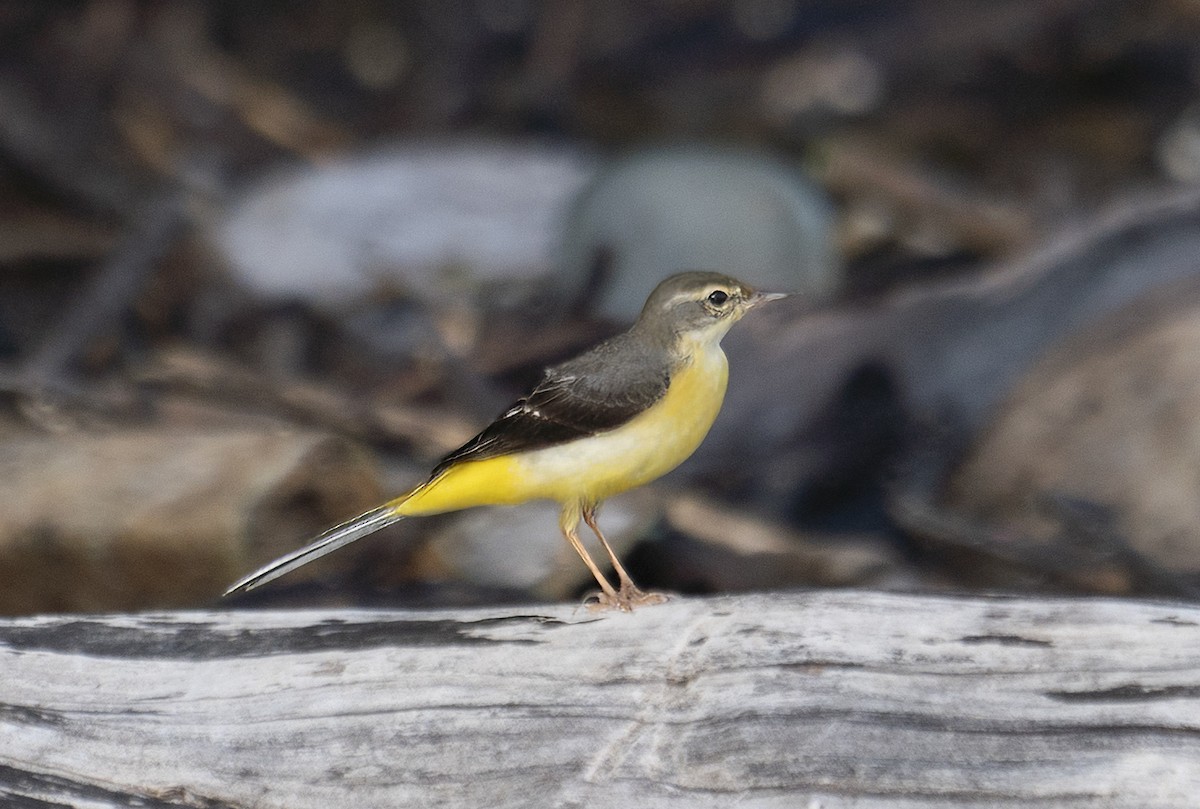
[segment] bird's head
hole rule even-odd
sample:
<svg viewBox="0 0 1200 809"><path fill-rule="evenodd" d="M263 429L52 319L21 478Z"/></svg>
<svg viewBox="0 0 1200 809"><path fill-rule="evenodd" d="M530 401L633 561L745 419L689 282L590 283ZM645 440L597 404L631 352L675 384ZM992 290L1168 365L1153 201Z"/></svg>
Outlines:
<svg viewBox="0 0 1200 809"><path fill-rule="evenodd" d="M700 343L718 342L735 322L741 319L747 311L762 303L786 297L787 293L763 293L734 278L714 272L691 271L672 275L660 283L649 296L639 318L636 328Z"/></svg>

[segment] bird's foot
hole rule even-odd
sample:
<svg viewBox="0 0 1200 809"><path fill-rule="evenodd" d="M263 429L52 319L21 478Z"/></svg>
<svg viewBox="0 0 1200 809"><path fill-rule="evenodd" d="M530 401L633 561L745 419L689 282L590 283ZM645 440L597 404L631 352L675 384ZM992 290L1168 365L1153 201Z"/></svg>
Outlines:
<svg viewBox="0 0 1200 809"><path fill-rule="evenodd" d="M667 595L660 593L644 591L629 583L624 585L614 594L599 591L588 598L586 605L590 612L599 612L613 610L619 610L625 612L632 612L634 608L664 603L668 600Z"/></svg>

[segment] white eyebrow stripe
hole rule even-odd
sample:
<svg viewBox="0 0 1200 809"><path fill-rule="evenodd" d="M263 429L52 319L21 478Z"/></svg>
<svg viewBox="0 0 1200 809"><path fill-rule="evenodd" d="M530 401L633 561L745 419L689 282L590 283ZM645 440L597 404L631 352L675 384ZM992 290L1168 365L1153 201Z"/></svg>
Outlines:
<svg viewBox="0 0 1200 809"><path fill-rule="evenodd" d="M662 308L669 309L680 302L688 302L697 301L706 297L714 291L719 290L724 291L724 287L720 285L715 285L706 288L704 293L698 297L691 293L678 293L665 301Z"/></svg>

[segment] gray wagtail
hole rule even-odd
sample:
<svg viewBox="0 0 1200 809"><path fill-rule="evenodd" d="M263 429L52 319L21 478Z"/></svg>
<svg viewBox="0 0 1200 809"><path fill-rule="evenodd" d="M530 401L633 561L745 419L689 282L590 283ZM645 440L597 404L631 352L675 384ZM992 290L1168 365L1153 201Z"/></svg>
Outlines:
<svg viewBox="0 0 1200 809"><path fill-rule="evenodd" d="M470 441L441 459L423 484L379 507L328 531L307 546L279 558L233 584L225 594L252 589L403 518L435 514L484 505L514 505L538 498L561 503L561 531L600 585L596 606L624 609L665 601L663 595L641 591L633 582L596 523L596 509L603 499L649 482L675 468L694 452L709 430L722 404L728 377L727 360L719 341L750 308L786 295L758 292L731 277L709 272L686 272L666 278L651 294L632 329L602 343L576 358L548 369L538 385ZM620 580L615 590L576 534L581 517L600 541Z"/></svg>

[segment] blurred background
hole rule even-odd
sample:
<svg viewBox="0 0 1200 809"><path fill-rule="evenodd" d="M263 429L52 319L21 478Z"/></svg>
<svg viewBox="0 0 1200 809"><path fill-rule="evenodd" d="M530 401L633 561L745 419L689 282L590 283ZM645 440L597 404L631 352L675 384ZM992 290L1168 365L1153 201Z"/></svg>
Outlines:
<svg viewBox="0 0 1200 809"><path fill-rule="evenodd" d="M438 457L471 436L556 362L627 326L658 279L681 269L712 268L797 297L754 312L725 339L733 370L725 409L700 452L663 481L607 503L600 518L643 586L694 594L803 586L1197 596L1200 552L1200 4L1192 0L870 0L357 0L253 3L98 0L52 3L0 1L0 613L278 605L445 605L581 598L591 579L559 535L552 503L410 520L250 594L223 602L218 595L238 576L421 480Z"/></svg>

